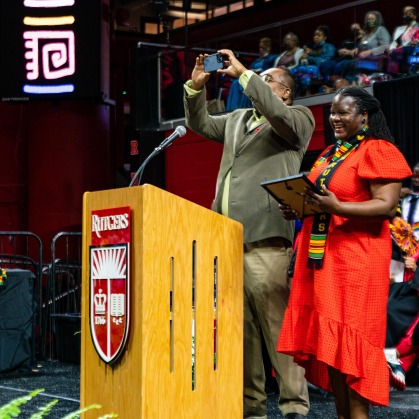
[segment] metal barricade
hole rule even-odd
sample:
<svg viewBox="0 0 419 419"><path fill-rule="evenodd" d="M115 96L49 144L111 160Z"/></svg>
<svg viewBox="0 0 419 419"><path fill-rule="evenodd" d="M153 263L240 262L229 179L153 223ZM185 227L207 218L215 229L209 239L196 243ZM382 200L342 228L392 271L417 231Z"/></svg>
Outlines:
<svg viewBox="0 0 419 419"><path fill-rule="evenodd" d="M54 237L51 246L51 263L44 268L44 272L47 276L47 286L45 304L45 325L43 338L46 350L45 354L48 359L53 359L57 358L57 342L55 341L57 334L56 322L58 318L63 316L76 317L80 316L81 310L81 242L82 232L61 232Z"/></svg>
<svg viewBox="0 0 419 419"><path fill-rule="evenodd" d="M43 349L43 344L42 340L43 332L43 316L42 309L43 305L42 286L42 242L38 236L30 232L8 232L0 231L0 263L2 268L17 269L23 269L31 271L35 276L35 280L33 289L34 293L33 306L33 312L36 313L32 322L31 359L32 365L35 365L37 357L42 357ZM35 252L30 245L30 238L36 241L36 248ZM37 253L38 261L33 257L29 257L32 252ZM36 332L36 326L38 326L38 335Z"/></svg>

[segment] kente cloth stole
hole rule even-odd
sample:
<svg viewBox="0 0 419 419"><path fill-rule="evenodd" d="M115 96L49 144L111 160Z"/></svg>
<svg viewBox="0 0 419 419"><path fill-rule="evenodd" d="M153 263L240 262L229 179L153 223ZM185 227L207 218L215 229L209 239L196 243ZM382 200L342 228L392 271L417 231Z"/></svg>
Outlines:
<svg viewBox="0 0 419 419"><path fill-rule="evenodd" d="M328 186L331 179L336 171L344 161L360 144L365 138L362 131L353 138L346 142L339 141L324 155L314 164L313 168L317 167L334 153L327 166L317 178L315 184L323 194L322 185ZM327 236L331 219L331 214L317 214L314 217L309 246L309 255L307 265L308 269L322 269Z"/></svg>

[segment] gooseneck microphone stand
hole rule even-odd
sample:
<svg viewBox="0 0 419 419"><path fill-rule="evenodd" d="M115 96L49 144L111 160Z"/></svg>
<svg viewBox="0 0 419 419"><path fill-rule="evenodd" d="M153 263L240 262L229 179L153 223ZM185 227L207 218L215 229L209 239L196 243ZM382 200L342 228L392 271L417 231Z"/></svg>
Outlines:
<svg viewBox="0 0 419 419"><path fill-rule="evenodd" d="M185 127L181 126L176 128L174 133L163 141L160 145L153 150L153 151L146 159L140 167L130 182L129 187L133 187L138 177L138 186L140 186L141 182L142 175L146 166L150 160L159 154L173 143L176 139L185 135L186 131Z"/></svg>

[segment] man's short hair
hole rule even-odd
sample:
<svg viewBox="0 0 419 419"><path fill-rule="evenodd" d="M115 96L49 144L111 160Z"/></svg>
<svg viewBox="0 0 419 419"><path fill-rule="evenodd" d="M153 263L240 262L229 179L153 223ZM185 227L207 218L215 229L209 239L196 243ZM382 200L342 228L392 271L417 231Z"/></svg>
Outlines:
<svg viewBox="0 0 419 419"><path fill-rule="evenodd" d="M289 71L290 70L283 70L279 75L279 76L284 84L285 85L291 89L291 95L290 93L291 103L294 100L296 92L296 85L294 77L293 77Z"/></svg>

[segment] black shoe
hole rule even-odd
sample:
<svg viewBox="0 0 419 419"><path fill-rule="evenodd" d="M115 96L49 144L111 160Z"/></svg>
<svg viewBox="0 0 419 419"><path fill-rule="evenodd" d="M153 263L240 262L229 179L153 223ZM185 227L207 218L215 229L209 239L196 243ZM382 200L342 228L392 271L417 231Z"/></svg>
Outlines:
<svg viewBox="0 0 419 419"><path fill-rule="evenodd" d="M298 413L287 413L289 414L285 415L284 419L306 419L306 416L304 416Z"/></svg>

